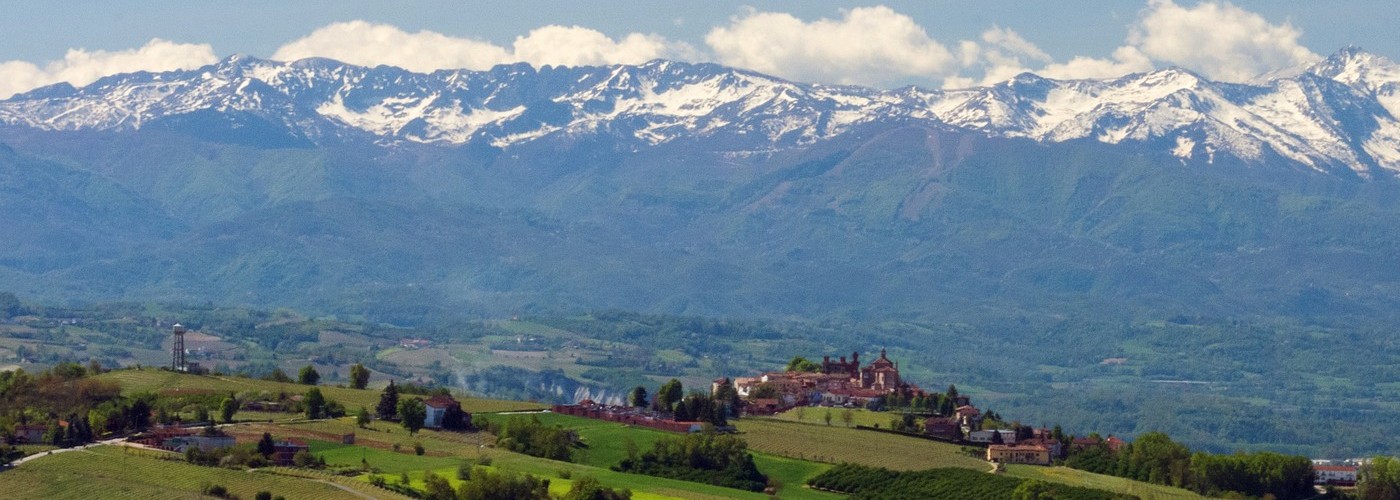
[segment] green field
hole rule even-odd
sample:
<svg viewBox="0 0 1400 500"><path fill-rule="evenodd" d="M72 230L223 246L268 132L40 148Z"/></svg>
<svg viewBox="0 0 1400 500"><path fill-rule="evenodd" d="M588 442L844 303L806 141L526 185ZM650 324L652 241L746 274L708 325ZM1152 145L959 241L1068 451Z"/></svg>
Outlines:
<svg viewBox="0 0 1400 500"><path fill-rule="evenodd" d="M794 422L821 424L825 425L824 416L828 412L832 414L831 426L847 427L842 418L843 413L849 411L852 417L851 426L865 426L885 428L889 428L891 420L901 418L903 414L896 412L872 411L860 408L848 409L844 408L798 407L776 414L771 418Z"/></svg>
<svg viewBox="0 0 1400 500"><path fill-rule="evenodd" d="M677 437L677 434L640 427L634 427L606 421L549 413L533 414L547 425L556 425L575 430L585 446L575 452L574 459L578 463L605 469L617 464L626 457L627 442L631 441L641 452L649 449L655 441L664 437ZM755 462L761 472L777 480L783 487L779 496L786 498L837 498L838 496L806 489L802 487L806 480L827 469L830 465L799 460L763 453L755 453ZM733 496L746 496L755 494L724 488L717 488L716 493ZM509 415L489 415L489 419L502 423L509 419ZM645 483L661 480L656 478L623 474L624 476L641 477ZM522 418L532 417L523 414ZM684 483L691 486L697 483Z"/></svg>
<svg viewBox="0 0 1400 500"><path fill-rule="evenodd" d="M121 384L124 393L151 391L187 390L227 392L261 392L298 394L306 392L310 387L304 385L235 377L204 375L190 375L148 368L137 370L117 370L102 374L97 378L116 381ZM381 391L370 389L362 390L331 386L319 386L327 398L340 402L348 409L352 411L362 406L373 409L378 401ZM543 408L539 403L485 399L457 396L466 412L478 412L518 411Z"/></svg>
<svg viewBox="0 0 1400 500"><path fill-rule="evenodd" d="M937 442L865 430L848 429L838 425L810 424L795 423L771 419L741 419L734 422L751 449L786 457L830 463L847 462L896 470L919 470L944 467L966 468L984 471L990 469L986 462L962 453L959 446Z"/></svg>
<svg viewBox="0 0 1400 500"><path fill-rule="evenodd" d="M191 465L178 461L157 459L145 454L131 453L122 447L100 446L85 450L66 452L35 460L0 475L0 491L6 499L181 499L197 497L204 487L215 484L225 486L229 492L243 498L252 498L260 490L297 499L341 499L351 495L344 488L376 498L397 499L401 496L371 487L326 478L317 480L300 479L267 472L251 472Z"/></svg>
<svg viewBox="0 0 1400 500"><path fill-rule="evenodd" d="M1135 481L1128 479L1093 473L1065 467L1045 467L1026 465L1008 465L1006 475L1019 478L1036 479L1069 485L1099 489L1112 492L1134 495L1144 500L1171 499L1194 499L1205 498L1189 490Z"/></svg>

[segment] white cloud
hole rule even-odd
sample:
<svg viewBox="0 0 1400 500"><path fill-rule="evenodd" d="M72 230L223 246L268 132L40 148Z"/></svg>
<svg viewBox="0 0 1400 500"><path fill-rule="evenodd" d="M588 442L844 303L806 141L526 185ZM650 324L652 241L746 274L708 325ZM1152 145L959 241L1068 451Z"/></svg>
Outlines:
<svg viewBox="0 0 1400 500"><path fill-rule="evenodd" d="M289 61L312 57L323 57L363 66L391 65L417 72L426 72L447 68L485 69L497 64L512 62L508 50L489 42L453 37L430 31L410 33L391 25L356 20L331 24L315 30L308 35L279 47L271 57L276 60Z"/></svg>
<svg viewBox="0 0 1400 500"><path fill-rule="evenodd" d="M1258 14L1243 9L1226 2L1205 2L1190 8L1181 7L1170 0L1152 0L1128 37L1128 44L1137 48L1147 57L1200 72L1210 78L1232 81L1244 81L1267 72L1317 61L1319 56L1297 42L1301 32L1289 23L1273 24Z"/></svg>
<svg viewBox="0 0 1400 500"><path fill-rule="evenodd" d="M394 26L363 21L352 21L332 24L318 29L307 36L284 45L273 54L272 59L287 61L311 57L324 57L364 66L391 65L417 72L428 72L440 69L463 69L484 70L498 64L525 62L535 65L569 65L635 64L662 57L683 57L689 54L685 45L671 43L659 35L633 33L615 40L598 31L584 27L551 25L538 28L515 39L512 47L508 48L486 41L450 36L430 31L408 32Z"/></svg>
<svg viewBox="0 0 1400 500"><path fill-rule="evenodd" d="M1027 61L1046 63L1052 60L1051 56L1009 28L994 27L983 32L981 36L982 43L964 40L960 42L960 61L965 68L980 70L982 76L980 80L969 77L952 77L944 79L943 86L950 89L970 87L974 85L988 85L1007 80L1021 73L1031 71Z"/></svg>
<svg viewBox="0 0 1400 500"><path fill-rule="evenodd" d="M517 37L513 45L515 58L538 66L547 64L573 66L615 64L637 64L659 58L684 56L688 48L679 44L672 44L659 35L632 33L615 41L598 31L578 26L567 27L552 25L535 29L525 36Z"/></svg>
<svg viewBox="0 0 1400 500"><path fill-rule="evenodd" d="M823 19L807 22L785 13L749 11L732 19L729 25L716 27L706 35L705 40L719 62L796 80L832 83L878 85L914 79L936 79L950 74L955 67L954 55L943 45L929 36L914 20L887 7L878 6L851 9L843 12L840 19Z"/></svg>
<svg viewBox="0 0 1400 500"><path fill-rule="evenodd" d="M87 85L102 77L119 73L142 71L167 71L196 68L217 62L218 58L210 45L178 43L155 38L138 48L118 51L88 50L76 48L68 50L63 59L50 62L42 66L26 61L12 61L0 62L0 100L41 86L64 82L77 86Z"/></svg>
<svg viewBox="0 0 1400 500"><path fill-rule="evenodd" d="M1171 0L1151 0L1130 27L1126 41L1107 58L1076 56L1065 62L1053 62L1045 52L1010 29L995 27L983 33L980 42L963 41L960 51L964 68L980 74L980 79L966 75L945 79L944 88L958 88L974 84L989 85L1008 79L1024 71L1033 71L1048 78L1065 79L1099 79L1152 70L1160 64L1180 66L1217 80L1246 81L1263 73L1310 63L1320 57L1297 42L1301 32L1289 24L1274 24L1259 15L1225 2L1207 1L1189 8L1178 5ZM1029 68L1030 62L1043 63L1038 71Z"/></svg>
<svg viewBox="0 0 1400 500"><path fill-rule="evenodd" d="M1049 64L1036 73L1045 77L1056 79L1101 79L1119 77L1130 73L1154 70L1153 62L1137 48L1132 46L1122 46L1115 50L1111 58L1106 59L1077 56L1067 62Z"/></svg>

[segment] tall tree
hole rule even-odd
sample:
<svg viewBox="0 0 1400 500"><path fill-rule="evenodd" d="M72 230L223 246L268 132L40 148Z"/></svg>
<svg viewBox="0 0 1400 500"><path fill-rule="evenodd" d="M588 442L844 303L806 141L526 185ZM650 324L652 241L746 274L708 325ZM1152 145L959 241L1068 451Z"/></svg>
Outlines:
<svg viewBox="0 0 1400 500"><path fill-rule="evenodd" d="M736 417L741 406L741 399L736 389L731 385L722 385L713 395L715 401L723 404L729 416Z"/></svg>
<svg viewBox="0 0 1400 500"><path fill-rule="evenodd" d="M19 315L23 313L24 309L20 301L13 293L7 292L0 292L0 319L8 319Z"/></svg>
<svg viewBox="0 0 1400 500"><path fill-rule="evenodd" d="M1400 498L1400 459L1389 457L1374 457L1371 462L1361 467L1358 472L1358 497L1364 500Z"/></svg>
<svg viewBox="0 0 1400 500"><path fill-rule="evenodd" d="M305 410L307 418L314 419L319 419L325 416L326 401L319 388L313 387L305 394L303 402L305 406Z"/></svg>
<svg viewBox="0 0 1400 500"><path fill-rule="evenodd" d="M376 407L376 413L378 418L382 420L391 420L396 419L398 410L399 398L397 388L392 379L382 392L380 399Z"/></svg>
<svg viewBox="0 0 1400 500"><path fill-rule="evenodd" d="M221 402L220 411L221 420L225 423L231 423L235 414L237 411L239 406L237 400L231 397L227 397Z"/></svg>
<svg viewBox="0 0 1400 500"><path fill-rule="evenodd" d="M785 368L786 371L791 372L816 372L821 370L821 366L801 356L797 356L792 359Z"/></svg>
<svg viewBox="0 0 1400 500"><path fill-rule="evenodd" d="M257 445L257 451L265 458L270 458L275 451L275 443L270 433L265 432Z"/></svg>
<svg viewBox="0 0 1400 500"><path fill-rule="evenodd" d="M315 385L319 382L320 378L319 374L312 365L306 365L299 372L298 379L298 383L306 385Z"/></svg>
<svg viewBox="0 0 1400 500"><path fill-rule="evenodd" d="M411 398L400 401L397 412L402 426L410 432L410 434L414 434L423 427L426 416L426 408L422 399L418 398Z"/></svg>
<svg viewBox="0 0 1400 500"><path fill-rule="evenodd" d="M446 408L443 414L441 425L443 429L455 431L468 431L471 427L470 414L466 413L461 407L460 403L453 403Z"/></svg>
<svg viewBox="0 0 1400 500"><path fill-rule="evenodd" d="M355 389L366 389L370 376L370 370L361 364L357 363L350 367L350 377L351 387Z"/></svg>
<svg viewBox="0 0 1400 500"><path fill-rule="evenodd" d="M661 386L657 393L656 398L658 403L664 411L674 411L674 405L682 400L684 396L682 383L678 380L673 378Z"/></svg>
<svg viewBox="0 0 1400 500"><path fill-rule="evenodd" d="M640 385L633 388L629 394L628 399L629 406L643 408L647 406L648 402L648 396L646 388Z"/></svg>

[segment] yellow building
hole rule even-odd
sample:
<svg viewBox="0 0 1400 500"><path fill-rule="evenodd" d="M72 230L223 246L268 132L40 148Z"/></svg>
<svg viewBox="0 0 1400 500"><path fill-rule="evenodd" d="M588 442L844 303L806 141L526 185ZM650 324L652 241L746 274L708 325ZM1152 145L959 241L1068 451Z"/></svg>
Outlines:
<svg viewBox="0 0 1400 500"><path fill-rule="evenodd" d="M987 450L987 460L995 463L1048 465L1052 463L1050 451L1046 447L1038 445L990 445Z"/></svg>

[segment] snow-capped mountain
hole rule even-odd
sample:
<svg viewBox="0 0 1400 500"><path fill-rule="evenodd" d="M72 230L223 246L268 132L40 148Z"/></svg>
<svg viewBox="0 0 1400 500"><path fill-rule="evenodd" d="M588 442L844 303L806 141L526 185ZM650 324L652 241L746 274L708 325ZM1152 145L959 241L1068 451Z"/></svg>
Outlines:
<svg viewBox="0 0 1400 500"><path fill-rule="evenodd" d="M1256 164L1283 160L1321 171L1350 170L1364 176L1400 168L1400 65L1356 48L1347 48L1308 69L1260 84L1221 83L1175 68L1105 80L1050 80L1029 73L990 87L945 91L908 88L885 91L859 87L803 84L719 65L656 61L634 66L532 68L524 64L500 66L488 71L441 71L425 74L385 66L369 68L318 58L285 63L235 56L198 70L114 75L79 89L61 83L0 101L0 124L50 130L135 130L151 127L268 133L311 143L368 140L387 146L409 142L444 145L485 144L502 149L533 141L605 135L637 148L685 140L725 139L726 148L765 150L801 147L868 125L912 123L977 131L992 136L1051 142L1090 140L1116 144L1139 144L1186 161L1211 162L1222 153Z"/></svg>

